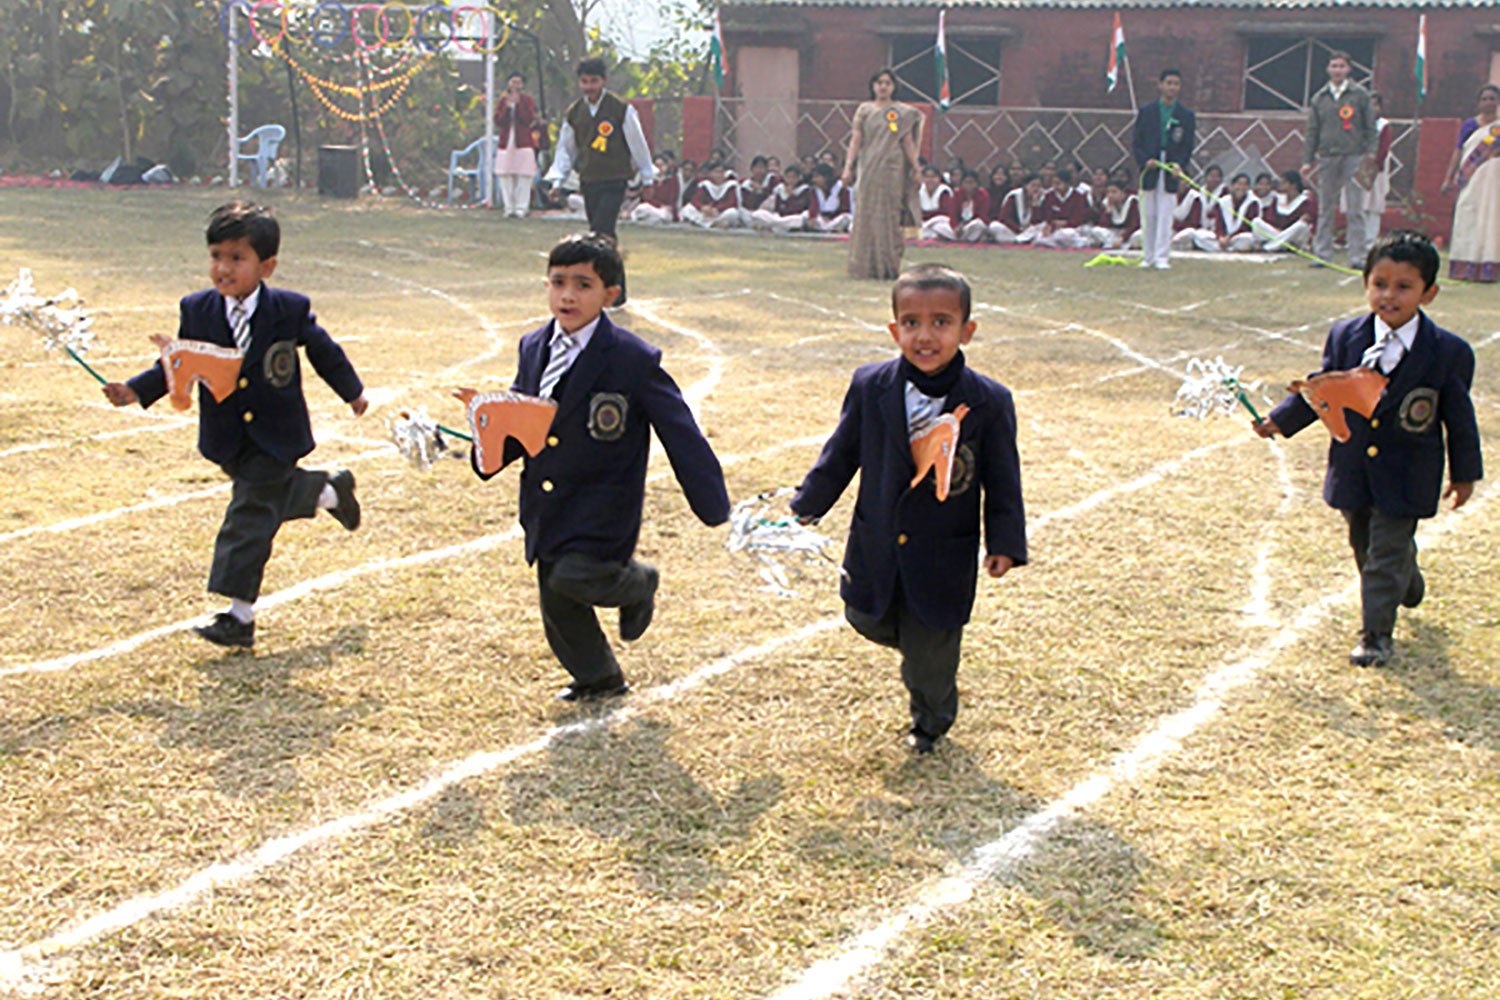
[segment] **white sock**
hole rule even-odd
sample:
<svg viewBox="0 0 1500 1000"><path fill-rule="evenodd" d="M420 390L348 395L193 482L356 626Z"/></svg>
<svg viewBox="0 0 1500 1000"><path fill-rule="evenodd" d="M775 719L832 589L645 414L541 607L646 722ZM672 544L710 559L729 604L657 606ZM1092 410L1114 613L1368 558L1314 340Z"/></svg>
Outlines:
<svg viewBox="0 0 1500 1000"><path fill-rule="evenodd" d="M317 501L317 508L323 510L331 510L337 507L338 503L337 495L331 484L325 484Z"/></svg>
<svg viewBox="0 0 1500 1000"><path fill-rule="evenodd" d="M254 603L232 598L228 613L242 624L251 624L255 618Z"/></svg>

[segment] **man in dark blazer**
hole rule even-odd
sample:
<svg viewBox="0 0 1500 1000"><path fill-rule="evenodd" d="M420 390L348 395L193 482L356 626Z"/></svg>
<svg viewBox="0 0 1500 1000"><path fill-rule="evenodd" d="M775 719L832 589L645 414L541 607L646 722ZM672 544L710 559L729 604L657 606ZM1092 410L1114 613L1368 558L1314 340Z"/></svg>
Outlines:
<svg viewBox="0 0 1500 1000"><path fill-rule="evenodd" d="M1140 266L1168 269L1176 199L1181 182L1179 177L1161 168L1161 164L1174 163L1184 170L1189 168L1196 141L1194 113L1177 102L1182 83L1181 71L1169 67L1161 72L1158 83L1159 99L1139 108L1133 131L1133 157L1142 173L1139 192L1143 257Z"/></svg>
<svg viewBox="0 0 1500 1000"><path fill-rule="evenodd" d="M218 403L205 385L199 388L199 451L233 479L233 491L216 543L207 590L231 598L231 608L195 632L218 645L249 647L254 641L254 607L275 536L284 521L312 517L325 508L350 531L359 526L360 512L353 475L347 469L331 473L301 468L297 463L315 448L303 391L299 350L303 351L316 372L360 416L367 408L361 381L342 349L317 322L306 296L264 285L276 268L280 235L278 222L260 207L236 201L215 210L207 231L213 287L182 299L177 339L201 341L244 352L235 391ZM105 385L105 394L116 406L137 403L147 408L167 392L167 376L160 362L126 382Z"/></svg>
<svg viewBox="0 0 1500 1000"><path fill-rule="evenodd" d="M612 242L593 236L567 238L553 248L548 264L554 320L521 338L514 392L553 398L558 404L544 449L526 460L520 479L520 521L525 531L525 558L537 566L544 628L552 650L575 680L558 695L568 702L622 693L629 689L617 660L598 623L595 606L620 607L620 634L628 642L639 638L651 622L658 579L656 568L633 559L641 524L651 432L654 428L694 514L708 526L724 523L729 517L729 501L720 465L671 376L661 366L661 351L614 324L601 310L618 292L623 266ZM519 442L506 440L505 465L524 455Z"/></svg>
<svg viewBox="0 0 1500 1000"><path fill-rule="evenodd" d="M1334 324L1325 344L1322 372L1347 371L1363 366L1379 367L1389 380L1369 419L1346 409L1350 440L1330 443L1323 495L1326 502L1344 515L1361 580L1363 636L1350 661L1361 666L1384 664L1393 653L1392 636L1398 605L1415 608L1425 595L1425 581L1417 564L1414 536L1418 520L1436 515L1441 496L1452 495L1457 507L1466 501L1483 473L1480 438L1470 391L1475 363L1474 351L1464 340L1437 326L1419 307L1437 294L1438 253L1422 233L1397 230L1379 238L1366 263L1366 289L1374 312ZM1293 435L1319 418L1300 394L1289 394L1256 429L1261 436ZM1444 493L1441 482L1446 458L1451 486ZM1421 290L1398 290L1401 280Z"/></svg>

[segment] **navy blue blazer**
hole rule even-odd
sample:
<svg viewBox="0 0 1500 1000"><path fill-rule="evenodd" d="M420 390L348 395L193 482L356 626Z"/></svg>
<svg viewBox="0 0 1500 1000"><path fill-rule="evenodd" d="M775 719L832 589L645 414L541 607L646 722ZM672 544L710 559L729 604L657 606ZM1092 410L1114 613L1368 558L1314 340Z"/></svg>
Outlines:
<svg viewBox="0 0 1500 1000"><path fill-rule="evenodd" d="M238 388L219 404L205 386L199 386L199 449L205 458L224 466L240 454L247 439L278 460L290 464L311 452L315 445L301 383L301 367L296 348L303 348L316 373L347 403L363 394L363 384L342 349L316 321L307 296L262 285L256 310L251 319L251 343L243 361ZM178 339L200 340L231 348L236 346L227 320L224 297L212 288L181 299ZM159 362L127 382L145 408L166 394L166 375Z"/></svg>
<svg viewBox="0 0 1500 1000"><path fill-rule="evenodd" d="M1423 312L1411 349L1390 374L1390 380L1370 419L1346 410L1351 437L1346 444L1331 440L1324 489L1325 502L1336 509L1349 510L1372 507L1393 518L1431 518L1438 511L1446 450L1452 482L1475 482L1483 476L1480 440L1470 390L1475 363L1474 351L1464 340L1436 326ZM1322 371L1349 370L1359 366L1364 352L1375 343L1374 313L1334 324L1325 344ZM1270 418L1288 438L1318 419L1315 413L1300 395L1292 394L1271 411Z"/></svg>
<svg viewBox="0 0 1500 1000"><path fill-rule="evenodd" d="M860 482L845 555L841 596L851 608L881 618L891 606L899 579L909 607L928 628L958 628L969 621L976 588L980 541L981 495L986 553L1009 556L1018 566L1027 563L1027 552L1014 407L1010 392L1000 384L967 368L944 403L946 413L965 403L971 408L960 424L959 446L947 501L938 503L931 474L914 488L908 485L915 474L905 409L905 383L896 360L860 367L852 379L837 426L790 505L799 516L822 516L833 506L858 470Z"/></svg>
<svg viewBox="0 0 1500 1000"><path fill-rule="evenodd" d="M1140 107L1134 125L1132 143L1133 155L1139 169L1144 170L1146 162L1151 159L1178 164L1185 171L1189 170L1195 146L1196 117L1194 113L1179 103L1173 106L1173 126L1168 130L1165 145L1162 140L1161 103L1153 101ZM1140 181L1141 191L1155 189L1160 170L1153 168L1144 173ZM1176 193L1179 189L1180 178L1168 172L1165 182L1165 191Z"/></svg>
<svg viewBox="0 0 1500 1000"><path fill-rule="evenodd" d="M709 526L726 522L731 508L721 467L673 379L661 366L661 351L601 315L598 326L559 384L558 408L545 447L534 457L527 456L520 479L520 520L526 535L525 553L528 563L579 552L603 560L626 562L635 550L641 524L651 429L655 429L694 515ZM521 338L519 368L511 390L536 396L547 359L555 320ZM503 458L506 465L525 454L518 442L508 438Z"/></svg>

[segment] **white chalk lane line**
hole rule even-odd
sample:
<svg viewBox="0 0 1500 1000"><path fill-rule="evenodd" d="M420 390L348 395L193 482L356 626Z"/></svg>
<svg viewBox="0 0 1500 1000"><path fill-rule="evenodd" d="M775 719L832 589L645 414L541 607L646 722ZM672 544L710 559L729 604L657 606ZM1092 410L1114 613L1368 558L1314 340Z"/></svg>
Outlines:
<svg viewBox="0 0 1500 1000"><path fill-rule="evenodd" d="M382 799L358 813L277 838L236 859L208 867L168 891L137 896L35 943L0 953L0 987L34 981L55 957L164 911L191 903L207 891L247 879L307 848L382 821L431 798L453 784L543 749L572 728L556 727L535 740L499 751L475 755L449 766L435 778L415 788ZM642 701L666 701L738 666L843 625L843 616L832 616L702 666L683 678L643 693ZM1068 507L1042 515L1035 523L1037 530L1095 509L1106 499L1143 489L1157 482L1189 460L1244 441L1238 438L1182 455L1123 484L1117 484ZM466 544L478 552L520 535L518 528ZM623 714L617 711L611 718L616 721L630 717L642 709L633 705ZM282 601L302 596L283 591ZM429 562L447 555L432 553ZM301 586L309 591L319 580Z"/></svg>

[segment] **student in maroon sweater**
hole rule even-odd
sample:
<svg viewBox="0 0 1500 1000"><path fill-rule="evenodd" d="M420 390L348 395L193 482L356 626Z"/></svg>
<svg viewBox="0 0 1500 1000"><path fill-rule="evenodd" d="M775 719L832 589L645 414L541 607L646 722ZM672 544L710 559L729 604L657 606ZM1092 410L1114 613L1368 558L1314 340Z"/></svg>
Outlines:
<svg viewBox="0 0 1500 1000"><path fill-rule="evenodd" d="M1042 213L1043 231L1036 241L1037 245L1052 248L1079 248L1087 245L1087 236L1083 229L1093 222L1093 212L1086 195L1075 186L1072 170L1060 166L1056 171L1052 190L1044 197Z"/></svg>
<svg viewBox="0 0 1500 1000"><path fill-rule="evenodd" d="M783 235L806 228L807 218L811 203L811 188L805 181L801 167L794 163L785 168L783 180L775 189L767 203L750 214L750 223L753 228Z"/></svg>

